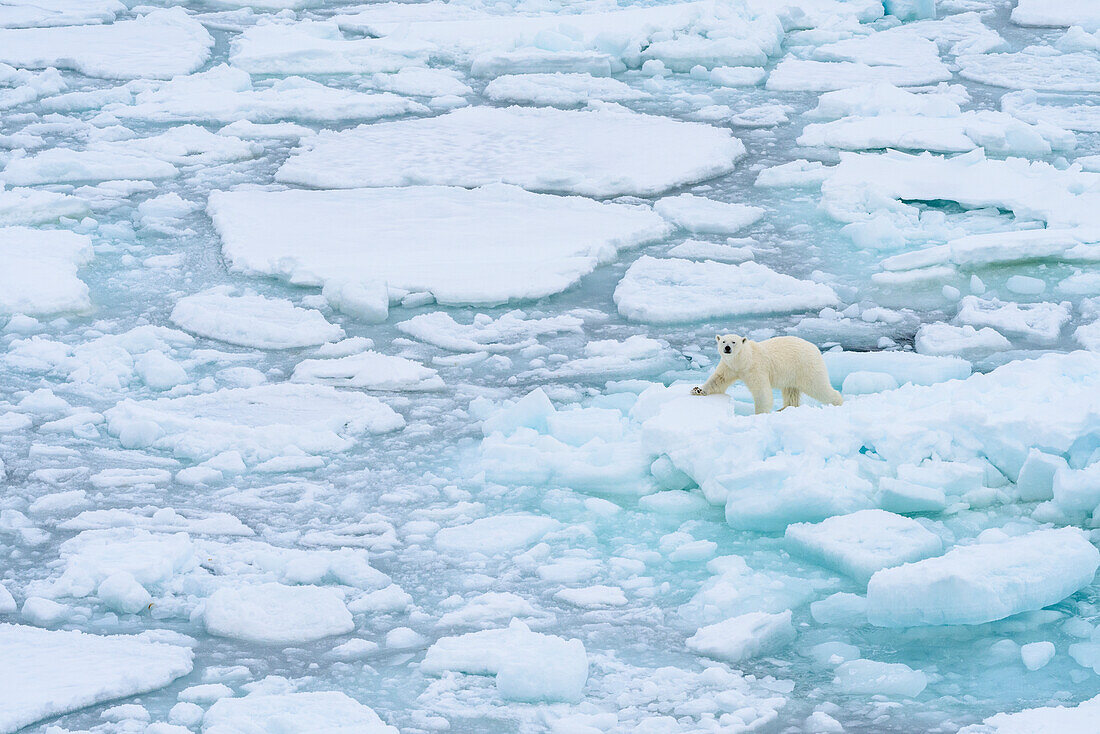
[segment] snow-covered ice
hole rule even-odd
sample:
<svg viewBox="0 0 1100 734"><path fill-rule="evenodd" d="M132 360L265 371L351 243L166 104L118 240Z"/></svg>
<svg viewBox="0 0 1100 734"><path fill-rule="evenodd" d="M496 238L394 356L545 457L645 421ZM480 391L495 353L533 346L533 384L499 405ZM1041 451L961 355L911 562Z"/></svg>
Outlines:
<svg viewBox="0 0 1100 734"><path fill-rule="evenodd" d="M376 398L358 393L343 393L332 387L281 383L254 387L225 389L207 394L142 401L127 400L106 411L107 430L128 448L155 447L192 460L204 460L229 451L239 451L246 461L257 462L288 455L315 454L348 450L362 434L382 433L402 428L406 422L391 407Z"/></svg>
<svg viewBox="0 0 1100 734"><path fill-rule="evenodd" d="M1096 601L1100 503L1100 28L1094 3L966 0L755 0L360 2L353 0L0 0L0 622L0 732L118 734L511 731L533 734L760 732L852 734L1093 732L1100 647ZM760 416L741 381L722 395L689 395L716 366L715 332L760 339L795 334L818 346L843 406L803 405Z"/></svg>
<svg viewBox="0 0 1100 734"><path fill-rule="evenodd" d="M290 301L273 299L254 294L234 295L231 289L219 287L179 299L173 308L170 317L174 324L193 334L237 345L266 349L283 349L317 345L343 338L343 330L327 321L319 311L296 307Z"/></svg>
<svg viewBox="0 0 1100 734"><path fill-rule="evenodd" d="M700 263L676 258L660 259L645 256L633 264L615 290L615 301L621 314L632 320L654 323L696 321L766 313L785 313L820 309L837 303L836 293L826 285L798 279L753 262L735 265L708 261Z"/></svg>
<svg viewBox="0 0 1100 734"><path fill-rule="evenodd" d="M872 509L829 518L818 524L794 524L787 527L784 538L792 552L812 558L818 562L866 582L879 570L924 559L942 552L943 546L941 539L918 522L883 510Z"/></svg>
<svg viewBox="0 0 1100 734"><path fill-rule="evenodd" d="M225 587L215 592L205 603L203 619L206 628L211 634L265 644L281 644L302 643L349 632L355 627L352 616L340 596L333 590L315 586L290 586L274 583L253 586Z"/></svg>
<svg viewBox="0 0 1100 734"><path fill-rule="evenodd" d="M165 643L139 636L103 636L74 631L52 631L5 623L0 625L0 654L5 672L5 684L0 694L0 731L13 732L40 720L99 703L156 690L191 672L193 665L193 652L189 646Z"/></svg>
<svg viewBox="0 0 1100 734"><path fill-rule="evenodd" d="M255 731L268 731L275 728L287 734L304 734L311 731L342 732L361 732L365 734L397 734L398 730L382 721L375 711L343 693L335 691L276 693L262 693L257 691L240 698L223 698L214 703L202 717L203 731L220 732L227 734L248 734Z"/></svg>
<svg viewBox="0 0 1100 734"><path fill-rule="evenodd" d="M162 79L197 71L209 57L215 40L200 23L192 18L180 7L155 11L136 19L101 25L66 25L56 27L0 30L0 62L28 68L63 67L89 75L113 79L151 78Z"/></svg>
<svg viewBox="0 0 1100 734"><path fill-rule="evenodd" d="M428 291L442 304L494 305L520 299L535 299L565 290L601 263L612 260L620 250L662 237L669 229L662 219L647 209L616 204L603 204L580 198L533 194L510 186L496 185L471 190L442 186L331 191L237 191L212 194L208 207L223 241L223 252L234 267L245 272L280 276L296 284L317 285L351 281L369 283L379 280L406 291ZM330 224L324 237L316 237L317 218ZM522 230L531 236L517 248L515 233ZM426 208L440 212L437 218L427 220L421 214Z"/></svg>
<svg viewBox="0 0 1100 734"><path fill-rule="evenodd" d="M161 85L128 93L118 103L106 104L96 121L104 124L116 120L160 122L233 122L244 120L260 123L270 123L288 119L306 121L359 121L426 111L427 107L391 93L367 93L330 87L302 77L288 77L263 86L254 85L248 73L239 69L220 65L202 73L175 77Z"/></svg>
<svg viewBox="0 0 1100 734"><path fill-rule="evenodd" d="M942 556L882 570L872 576L867 588L868 618L871 623L886 626L907 626L927 624L974 624L987 622L1054 604L1092 582L1100 562L1100 552L1075 529L1064 528L1055 530L1041 530L1004 540L957 547Z"/></svg>
<svg viewBox="0 0 1100 734"><path fill-rule="evenodd" d="M610 108L580 111L513 107L506 108L470 107L430 119L390 122L321 134L309 141L280 168L276 177L281 182L321 188L343 188L437 184L472 187L497 182L514 184L531 190L605 197L621 194L653 195L678 185L696 182L730 171L746 147L726 129ZM650 153L642 158L636 154L636 147L644 144Z"/></svg>
<svg viewBox="0 0 1100 734"><path fill-rule="evenodd" d="M89 263L93 258L92 243L87 236L63 230L38 230L25 227L0 227L0 257L5 265L0 271L0 313L13 314L45 315L86 310L91 306L88 286L79 278L78 268Z"/></svg>

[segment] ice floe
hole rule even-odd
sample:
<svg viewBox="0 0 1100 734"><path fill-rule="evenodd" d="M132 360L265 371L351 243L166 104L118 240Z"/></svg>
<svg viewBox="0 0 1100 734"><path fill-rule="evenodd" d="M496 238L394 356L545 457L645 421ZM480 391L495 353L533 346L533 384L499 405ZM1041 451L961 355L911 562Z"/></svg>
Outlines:
<svg viewBox="0 0 1100 734"><path fill-rule="evenodd" d="M734 265L709 261L699 262L673 258L661 259L644 256L632 265L616 288L614 297L620 313L631 320L660 323L701 320L766 313L786 313L818 309L838 304L837 294L827 285L797 279L753 262Z"/></svg>
<svg viewBox="0 0 1100 734"><path fill-rule="evenodd" d="M292 381L376 390L418 391L442 389L445 385L436 371L412 360L371 351L334 359L318 359L304 360L296 365L291 377Z"/></svg>
<svg viewBox="0 0 1100 734"><path fill-rule="evenodd" d="M529 193L513 187L491 186L472 190L446 187L362 189L346 191L215 192L207 205L223 241L223 251L235 270L282 277L299 284L320 285L349 281L371 283L381 280L405 291L429 291L440 304L490 305L545 296L565 290L601 263L612 260L619 250L665 236L668 226L648 209ZM317 239L314 222L327 221L333 225L325 237ZM522 247L517 247L513 234L521 230L528 233ZM441 213L430 221L421 215L426 208Z"/></svg>
<svg viewBox="0 0 1100 734"><path fill-rule="evenodd" d="M180 8L154 10L139 18L110 24L0 30L0 61L26 68L62 67L72 69L86 75L114 79L130 79L139 78L164 79L198 70L209 57L215 41L202 25Z"/></svg>
<svg viewBox="0 0 1100 734"><path fill-rule="evenodd" d="M87 236L63 230L40 230L23 227L0 227L0 257L4 262L4 267L0 269L0 313L49 314L87 310L91 305L88 286L78 277L78 268L91 262L93 255L92 244Z"/></svg>
<svg viewBox="0 0 1100 734"><path fill-rule="evenodd" d="M215 702L202 717L202 730L230 734L249 734L258 729L265 730L275 726L287 734L304 734L309 731L344 732L360 732L364 734L397 734L397 728L385 724L373 709L338 691L321 691L278 693L263 693L258 691L240 698L222 698Z"/></svg>
<svg viewBox="0 0 1100 734"><path fill-rule="evenodd" d="M1100 552L1075 529L1063 528L1054 530L1042 530L1003 540L956 547L942 556L879 571L871 579L868 586L867 611L870 623L890 627L937 624L973 624L993 621L1021 612L1039 609L1062 600L1092 581L1100 562Z"/></svg>
<svg viewBox="0 0 1100 734"><path fill-rule="evenodd" d="M313 455L345 450L351 447L359 435L392 431L404 427L404 419L386 404L371 396L341 392L332 387L282 383L248 388L225 389L208 394L146 401L126 400L105 412L108 431L128 447L151 447L171 452L183 458L205 460L228 451L239 451L247 463L256 463L284 456Z"/></svg>
<svg viewBox="0 0 1100 734"><path fill-rule="evenodd" d="M486 85L485 96L494 101L563 107L582 106L593 100L620 102L641 99L649 95L617 80L578 73L558 73L554 74L523 74L498 76Z"/></svg>
<svg viewBox="0 0 1100 734"><path fill-rule="evenodd" d="M407 66L417 65L426 55L420 45L403 43L390 43L369 38L349 40L344 38L337 25L329 21L305 21L297 23L264 23L253 26L234 38L229 58L231 64L252 74L326 74L396 72Z"/></svg>
<svg viewBox="0 0 1100 734"><path fill-rule="evenodd" d="M161 85L128 93L123 104L107 104L96 118L100 124L116 120L137 120L153 122L217 122L232 123L244 120L260 123L270 123L288 119L306 121L357 121L429 111L422 105L391 93L367 93L330 87L301 77L280 78L265 86L255 86L247 72L224 65L220 65L207 71L186 76L177 76Z"/></svg>
<svg viewBox="0 0 1100 734"><path fill-rule="evenodd" d="M0 625L0 654L8 679L0 696L0 731L13 732L42 719L73 711L98 703L156 690L191 672L193 653L190 647L159 642L136 635L101 636L75 631L50 631L6 623Z"/></svg>
<svg viewBox="0 0 1100 734"><path fill-rule="evenodd" d="M205 601L203 619L206 628L211 634L263 644L283 644L302 643L349 632L354 628L352 617L339 594L333 590L316 586L288 586L276 583L266 583L253 586L222 587Z"/></svg>
<svg viewBox="0 0 1100 734"><path fill-rule="evenodd" d="M381 123L339 132L326 132L310 140L279 169L276 178L285 183L331 188L441 184L471 187L502 181L532 190L604 197L622 194L651 195L681 184L699 181L731 170L745 150L743 144L725 129L610 108L582 111L564 111L551 108L505 108L471 107L430 119ZM637 145L644 140L651 154L643 157L636 155Z"/></svg>
<svg viewBox="0 0 1100 734"><path fill-rule="evenodd" d="M344 332L340 327L328 322L319 311L297 307L287 300L269 298L256 294L235 294L232 288L216 287L178 300L172 310L170 318L174 324L193 334L237 345L265 349L285 349L323 344L343 338Z"/></svg>

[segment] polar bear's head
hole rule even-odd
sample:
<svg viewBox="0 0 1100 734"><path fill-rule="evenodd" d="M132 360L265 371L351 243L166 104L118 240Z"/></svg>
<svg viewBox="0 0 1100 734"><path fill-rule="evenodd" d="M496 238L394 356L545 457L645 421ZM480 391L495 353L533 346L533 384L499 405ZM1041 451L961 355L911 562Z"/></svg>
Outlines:
<svg viewBox="0 0 1100 734"><path fill-rule="evenodd" d="M734 334L718 334L716 338L719 354L723 358L736 356L738 352L747 341L745 337Z"/></svg>

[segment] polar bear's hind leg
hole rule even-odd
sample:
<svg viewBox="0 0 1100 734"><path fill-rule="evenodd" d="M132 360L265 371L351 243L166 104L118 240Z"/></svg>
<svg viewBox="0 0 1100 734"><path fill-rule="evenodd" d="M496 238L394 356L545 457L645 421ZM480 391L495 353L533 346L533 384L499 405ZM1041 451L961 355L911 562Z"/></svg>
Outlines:
<svg viewBox="0 0 1100 734"><path fill-rule="evenodd" d="M800 405L801 393L798 388L788 387L782 389L783 406L780 410L790 407L797 407Z"/></svg>
<svg viewBox="0 0 1100 734"><path fill-rule="evenodd" d="M811 389L806 389L805 392L811 397L824 404L839 406L843 404L843 397L841 393L833 388L829 383L827 377L815 382Z"/></svg>

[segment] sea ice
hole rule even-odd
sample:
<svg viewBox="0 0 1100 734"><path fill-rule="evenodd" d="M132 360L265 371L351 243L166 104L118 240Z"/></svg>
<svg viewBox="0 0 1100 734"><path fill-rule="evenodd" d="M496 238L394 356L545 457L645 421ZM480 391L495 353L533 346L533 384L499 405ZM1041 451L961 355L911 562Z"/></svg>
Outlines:
<svg viewBox="0 0 1100 734"><path fill-rule="evenodd" d="M166 79L198 70L209 57L214 40L204 27L180 8L154 10L136 19L101 25L77 25L61 27L0 30L0 61L24 68L58 67L72 69L85 75L116 79L132 79L137 78Z"/></svg>
<svg viewBox="0 0 1100 734"><path fill-rule="evenodd" d="M985 719L982 723L962 728L957 734L1084 734L1095 726L1096 718L1100 711L1100 696L1096 696L1075 706L1051 706L1026 709L1013 713L1000 713Z"/></svg>
<svg viewBox="0 0 1100 734"><path fill-rule="evenodd" d="M532 193L514 187L498 185L471 190L439 186L338 191L240 191L211 193L208 209L223 240L223 251L235 270L280 276L296 284L323 285L332 283L388 281L389 287L431 292L440 304L494 305L518 299L534 299L565 290L599 264L613 260L619 250L662 237L669 227L649 209ZM527 232L522 248L516 246L515 231ZM425 209L439 212L431 220L422 216ZM327 223L324 236L318 236L317 223Z"/></svg>
<svg viewBox="0 0 1100 734"><path fill-rule="evenodd" d="M16 0L5 3L0 9L0 28L24 28L78 25L110 22L120 13L126 11L126 6L118 0Z"/></svg>
<svg viewBox="0 0 1100 734"><path fill-rule="evenodd" d="M297 76L276 80L269 85L256 87L247 72L223 64L207 71L186 76L176 76L164 84L137 91L124 104L107 104L96 119L100 124L116 120L139 120L153 122L213 122L234 123L243 120L259 123L273 123L285 119L328 122L370 120L382 117L429 111L422 105L391 93L366 93L330 87Z"/></svg>
<svg viewBox="0 0 1100 734"><path fill-rule="evenodd" d="M1054 26L1079 26L1091 31L1100 30L1100 10L1090 0L1070 0L1056 4L1050 4L1041 0L1019 0L1011 15L1011 21L1022 26L1039 26L1043 27Z"/></svg>
<svg viewBox="0 0 1100 734"><path fill-rule="evenodd" d="M845 692L855 694L872 694L913 698L919 695L927 686L927 677L921 670L914 670L903 664L894 664L864 659L858 659L842 663L837 667L835 683Z"/></svg>
<svg viewBox="0 0 1100 734"><path fill-rule="evenodd" d="M872 117L848 117L830 122L807 125L797 140L799 145L857 150L887 148L926 150L937 152L965 152L981 147L990 152L1039 156L1049 154L1052 150L1072 148L1075 142L1072 134L1049 125L1031 126L1005 113L985 110L978 112L969 111L955 116L931 117L916 115L884 114Z"/></svg>
<svg viewBox="0 0 1100 734"><path fill-rule="evenodd" d="M842 61L834 62L787 58L780 62L770 75L764 87L771 91L803 91L824 92L867 84L887 83L897 86L915 86L933 84L951 79L951 72L940 62L915 67L897 66L872 66L862 63Z"/></svg>
<svg viewBox="0 0 1100 734"><path fill-rule="evenodd" d="M510 552L529 547L547 533L557 528L559 523L550 518L531 515L497 515L476 520L467 524L442 529L435 534L435 546L444 552L477 553L492 555Z"/></svg>
<svg viewBox="0 0 1100 734"><path fill-rule="evenodd" d="M269 298L252 293L236 295L231 287L216 287L178 300L170 315L171 321L190 333L236 345L265 349L285 349L317 345L341 339L345 334L340 327L329 323L319 311L297 307L287 300Z"/></svg>
<svg viewBox="0 0 1100 734"><path fill-rule="evenodd" d="M50 631L12 624L0 624L0 656L6 679L0 694L0 731L13 732L42 719L73 711L101 702L156 690L191 672L193 654L191 648L147 640L139 636L103 636L74 631Z"/></svg>
<svg viewBox="0 0 1100 734"><path fill-rule="evenodd" d="M455 637L442 637L430 647L421 665L421 670L428 675L440 675L447 671L481 675L495 675L498 691L506 699L526 701L556 701L579 702L589 674L589 661L582 641L533 632L522 622L514 619L508 628L479 631Z"/></svg>
<svg viewBox="0 0 1100 734"><path fill-rule="evenodd" d="M1073 527L1036 531L998 542L989 542L955 547L942 556L878 571L868 583L868 618L873 624L890 627L954 624L979 624L1055 604L1092 582L1100 561L1100 552Z"/></svg>
<svg viewBox="0 0 1100 734"><path fill-rule="evenodd" d="M918 522L883 510L870 509L856 512L849 515L835 516L816 524L794 524L787 527L785 533L786 546L793 552L840 571L862 582L866 582L879 570L923 559L942 553L943 547L941 539Z"/></svg>
<svg viewBox="0 0 1100 734"><path fill-rule="evenodd" d="M637 90L618 80L596 77L589 74L557 74L523 74L498 76L487 85L483 93L490 99L497 102L511 102L534 105L548 105L560 107L583 106L592 100L600 100L618 102L642 99L649 95Z"/></svg>
<svg viewBox="0 0 1100 734"><path fill-rule="evenodd" d="M1030 47L1019 52L963 55L957 59L962 77L990 85L1015 89L1066 92L1100 92L1100 59L1094 54L1080 52L1051 54L1046 47Z"/></svg>
<svg viewBox="0 0 1100 734"><path fill-rule="evenodd" d="M1075 103L1076 97L1059 94L1039 94L1031 89L1002 95L1000 103L1002 111L1031 124L1045 123L1070 130L1084 132L1100 132L1100 106L1086 103L1082 100Z"/></svg>
<svg viewBox="0 0 1100 734"><path fill-rule="evenodd" d="M263 693L258 691L240 698L221 698L207 710L202 719L203 732L227 734L253 734L257 732L278 730L282 734L307 734L321 731L333 734L398 734L397 728L384 723L373 709L338 691L320 691L277 693Z"/></svg>
<svg viewBox="0 0 1100 734"><path fill-rule="evenodd" d="M289 455L296 456L342 451L351 447L359 435L392 431L404 427L404 419L386 404L371 396L323 386L280 383L255 387L223 389L209 394L141 401L126 400L105 412L108 431L127 447L151 447L172 452L182 458L205 460L227 451L238 451L249 464Z"/></svg>
<svg viewBox="0 0 1100 734"><path fill-rule="evenodd" d="M252 74L308 74L312 75L354 73L396 72L407 66L420 66L425 57L426 46L415 43L396 43L370 38L350 40L344 38L338 26L332 21L306 21L292 23L263 23L252 26L233 39L229 58L232 65Z"/></svg>
<svg viewBox="0 0 1100 734"><path fill-rule="evenodd" d="M969 358L987 355L994 352L1003 351L1011 348L1011 343L1001 333L990 327L975 328L969 325L959 327L944 323L930 323L921 325L915 337L914 344L917 352L921 354L940 356L953 355Z"/></svg>
<svg viewBox="0 0 1100 734"><path fill-rule="evenodd" d="M211 634L263 644L290 644L307 642L352 631L354 625L352 617L340 595L335 590L316 586L287 586L276 582L254 585L223 586L205 601L203 618L206 628Z"/></svg>
<svg viewBox="0 0 1100 734"><path fill-rule="evenodd" d="M0 314L21 313L31 315L38 315L87 310L91 305L88 286L77 276L78 268L93 260L92 242L87 236L63 230L41 230L24 227L0 227L0 258L5 264L0 270Z"/></svg>
<svg viewBox="0 0 1100 734"><path fill-rule="evenodd" d="M315 187L340 188L441 184L470 187L497 182L511 183L531 190L605 197L623 194L652 195L682 184L691 183L728 172L745 152L744 145L726 129L610 108L570 111L547 108L511 108L469 107L434 118L373 124L339 132L326 131L311 139L286 161L275 176L281 182ZM650 155L636 155L643 140Z"/></svg>
<svg viewBox="0 0 1100 734"><path fill-rule="evenodd" d="M966 296L961 300L956 319L959 323L981 328L991 327L1002 333L1024 337L1043 342L1055 341L1071 317L1071 306L1070 302L1024 304L1004 303L994 299L982 299L976 296Z"/></svg>
<svg viewBox="0 0 1100 734"><path fill-rule="evenodd" d="M773 652L794 640L796 633L791 624L791 611L775 614L752 612L700 628L686 643L688 648L705 655L732 663L739 663L754 657Z"/></svg>
<svg viewBox="0 0 1100 734"><path fill-rule="evenodd" d="M614 299L620 313L628 319L652 323L670 323L702 320L763 313L785 313L813 310L838 304L837 294L828 286L795 278L754 262L747 262L737 265L714 262L695 262L676 258L661 259L643 256L630 267L615 290Z"/></svg>
<svg viewBox="0 0 1100 734"><path fill-rule="evenodd" d="M659 199L654 205L654 210L663 217L678 226L691 232L705 233L732 234L758 221L765 215L766 210L762 208L738 203L723 202L689 194L683 194L676 196Z"/></svg>
<svg viewBox="0 0 1100 734"><path fill-rule="evenodd" d="M823 354L828 371L829 379L835 387L843 385L849 374L857 372L873 372L890 375L898 384L931 385L949 380L965 380L971 373L969 362L953 357L938 357L910 352L851 352L832 350Z"/></svg>
<svg viewBox="0 0 1100 734"><path fill-rule="evenodd" d="M124 179L164 179L178 176L177 166L220 163L254 158L263 150L260 145L229 136L218 135L194 125L173 128L155 136L93 143L83 150L55 147L37 154L11 160L0 174L10 183L21 185L97 182Z"/></svg>
<svg viewBox="0 0 1100 734"><path fill-rule="evenodd" d="M414 391L439 390L445 386L437 371L412 360L368 350L361 353L333 359L316 359L304 360L295 366L291 381L375 390Z"/></svg>
<svg viewBox="0 0 1100 734"><path fill-rule="evenodd" d="M418 340L446 349L459 352L508 352L520 350L535 345L539 336L566 333L579 333L583 324L583 319L567 314L546 318L527 318L523 311L516 310L505 313L495 319L486 314L475 315L471 324L458 323L449 313L438 311L419 315L395 325L399 331Z"/></svg>

